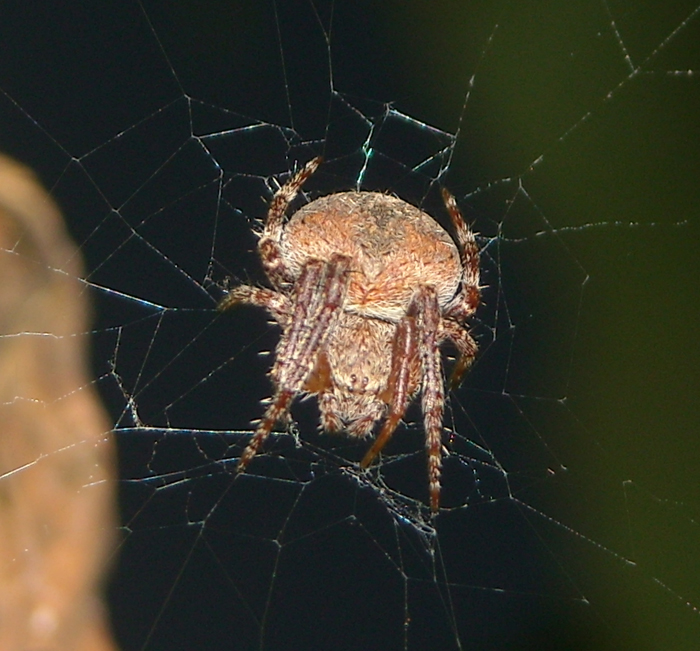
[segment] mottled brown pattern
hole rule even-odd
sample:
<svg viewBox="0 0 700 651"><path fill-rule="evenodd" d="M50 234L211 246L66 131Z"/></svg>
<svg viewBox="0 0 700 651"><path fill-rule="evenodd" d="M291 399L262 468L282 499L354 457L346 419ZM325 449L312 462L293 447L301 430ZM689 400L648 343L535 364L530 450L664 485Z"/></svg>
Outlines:
<svg viewBox="0 0 700 651"><path fill-rule="evenodd" d="M283 329L271 374L276 392L252 439L238 462L238 472L244 471L278 421L286 419L293 398L299 394L317 394L324 431L345 430L349 436L364 437L371 433L377 421L385 418L382 429L362 461L362 467L368 467L390 439L414 396L421 392L428 461L430 505L434 512L439 509L444 383L439 345L450 339L460 352L450 383L456 385L473 360L478 349L464 322L479 305L479 253L473 235L463 220L453 197L445 190L443 196L453 224L457 244L432 217L396 197L374 192L341 192L316 199L294 213L285 224L285 210L320 163L316 157L275 193L257 249L274 290L243 286L235 287L219 304L222 311L242 302L265 308Z"/></svg>

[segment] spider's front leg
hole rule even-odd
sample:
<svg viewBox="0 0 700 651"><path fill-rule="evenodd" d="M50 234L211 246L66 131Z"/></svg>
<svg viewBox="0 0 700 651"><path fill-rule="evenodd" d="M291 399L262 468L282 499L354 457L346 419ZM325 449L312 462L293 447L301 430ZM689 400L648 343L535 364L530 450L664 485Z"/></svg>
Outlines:
<svg viewBox="0 0 700 651"><path fill-rule="evenodd" d="M241 456L237 466L237 472L242 472L257 453L277 422L286 415L294 397L304 389L305 384L316 365L319 353L323 348L342 308L347 290L350 262L349 258L335 254L329 263L313 259L306 263L292 293L289 326L285 330L277 347L275 362L271 373L276 389L275 395L258 426L253 437Z"/></svg>
<svg viewBox="0 0 700 651"><path fill-rule="evenodd" d="M297 195L301 188L308 179L317 169L322 161L322 157L317 157L311 160L284 185L277 190L269 206L264 228L258 243L259 254L266 273L275 288L279 289L285 284L290 282L280 251L280 243L283 231L285 213L289 205Z"/></svg>
<svg viewBox="0 0 700 651"><path fill-rule="evenodd" d="M397 326L392 347L391 369L386 389L389 406L389 412L379 434L372 445L363 458L360 464L362 468L367 468L390 440L407 408L416 384L415 364L417 353L417 343L416 320L414 315L410 314L403 317Z"/></svg>
<svg viewBox="0 0 700 651"><path fill-rule="evenodd" d="M441 335L441 317L436 289L431 286L423 286L418 288L411 301L407 314L398 324L392 351L392 365L387 389L391 397L389 413L381 431L374 443L361 462L361 467L366 468L389 441L404 414L412 395L417 388L418 377L422 378L422 407L426 440L430 503L431 510L436 513L439 507L444 395L441 360L439 346Z"/></svg>
<svg viewBox="0 0 700 651"><path fill-rule="evenodd" d="M452 370L449 382L449 386L451 390L459 386L462 378L473 362L478 349L476 343L466 328L458 323L448 319L442 319L441 326L441 339L449 339L457 348L459 352L459 356Z"/></svg>
<svg viewBox="0 0 700 651"><path fill-rule="evenodd" d="M422 408L426 442L430 503L431 511L438 512L441 487L440 480L442 461L442 434L443 428L444 396L439 331L441 320L441 314L435 287L420 287L414 298L419 335L418 346L421 360L422 382Z"/></svg>

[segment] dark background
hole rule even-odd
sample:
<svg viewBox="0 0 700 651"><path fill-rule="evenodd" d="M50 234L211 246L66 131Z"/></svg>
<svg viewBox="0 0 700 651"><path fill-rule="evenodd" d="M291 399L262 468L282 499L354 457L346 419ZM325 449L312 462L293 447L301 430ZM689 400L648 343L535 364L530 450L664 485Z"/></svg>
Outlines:
<svg viewBox="0 0 700 651"><path fill-rule="evenodd" d="M121 457L122 543L110 589L114 627L123 649L695 649L700 638L698 359L697 335L700 64L700 8L692 3L338 2L206 2L1 3L0 13L0 148L35 168L62 207L84 256L95 302L94 375L113 416ZM218 316L214 309L226 280L264 282L250 232L279 178L318 153L328 161L309 184L310 196L355 187L392 191L443 219L437 192L440 182L450 187L482 238L486 304L473 325L483 353L451 403L447 425L455 429L444 479L446 508L432 524L416 505L427 496L417 412L380 473L387 485L411 499L382 498L376 483L350 472L364 448L317 436L312 403L294 410L304 445L282 436L245 476L233 483L230 471L268 388L258 351L273 348L278 333L254 310ZM438 533L419 533L421 521Z"/></svg>

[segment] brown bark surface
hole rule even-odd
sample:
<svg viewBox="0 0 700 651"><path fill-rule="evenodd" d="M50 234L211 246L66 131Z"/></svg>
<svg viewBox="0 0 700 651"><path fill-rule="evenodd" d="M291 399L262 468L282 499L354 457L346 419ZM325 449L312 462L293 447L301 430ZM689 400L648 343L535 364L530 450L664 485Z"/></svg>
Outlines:
<svg viewBox="0 0 700 651"><path fill-rule="evenodd" d="M103 651L114 650L101 593L104 575L113 554L116 523L114 452L109 423L88 374L89 315L87 286L80 280L82 271L79 253L68 237L58 209L28 170L0 155L0 650Z"/></svg>

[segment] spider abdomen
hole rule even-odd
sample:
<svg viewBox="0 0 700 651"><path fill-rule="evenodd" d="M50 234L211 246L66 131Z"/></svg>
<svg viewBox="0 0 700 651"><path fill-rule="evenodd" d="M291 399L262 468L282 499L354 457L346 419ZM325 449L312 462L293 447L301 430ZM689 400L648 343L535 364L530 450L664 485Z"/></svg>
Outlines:
<svg viewBox="0 0 700 651"><path fill-rule="evenodd" d="M287 264L287 272L296 279L309 259L329 260L334 253L351 257L351 274L344 307L345 311L396 322L404 316L416 287L426 285L435 287L440 305L444 307L456 294L462 277L462 270L458 249L449 235L432 217L413 206L393 196L375 192L343 192L319 198L298 210L285 226L280 245L282 256Z"/></svg>

